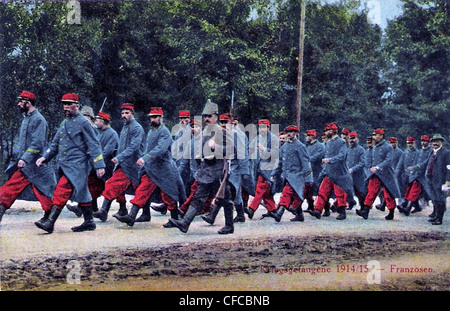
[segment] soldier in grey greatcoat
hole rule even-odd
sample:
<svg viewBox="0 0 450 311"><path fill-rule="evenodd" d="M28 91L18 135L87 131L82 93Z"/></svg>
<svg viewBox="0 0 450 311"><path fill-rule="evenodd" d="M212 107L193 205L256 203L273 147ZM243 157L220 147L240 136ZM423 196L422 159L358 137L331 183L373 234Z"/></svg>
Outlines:
<svg viewBox="0 0 450 311"><path fill-rule="evenodd" d="M0 223L4 213L27 187L31 185L33 191L40 203L44 212L44 217L38 221L43 223L51 213L53 191L56 185L56 178L53 170L46 165L39 167L36 164L36 159L42 156L47 143L46 139L48 129L46 120L35 107L35 94L27 91L22 91L19 97L18 107L23 114L23 118L19 133L19 140L15 147L15 153L5 173L10 176L8 180L0 189Z"/></svg>
<svg viewBox="0 0 450 311"><path fill-rule="evenodd" d="M317 140L317 132L314 130L307 130L306 133L306 146L308 153L310 157L310 161L312 170L313 182L311 185L312 189L312 196L318 196L318 190L320 185L320 181L319 177L321 172L323 168L322 164L322 160L325 156L325 145ZM306 197L309 212L314 210L314 199L310 197Z"/></svg>
<svg viewBox="0 0 450 311"><path fill-rule="evenodd" d="M105 174L105 166L101 147L93 128L87 119L79 113L79 98L77 94L69 93L62 96L62 99L65 118L61 123L57 132L49 147L42 157L35 162L38 167L49 161L58 155L57 163L59 179L53 195L53 205L48 219L44 222L35 222L36 226L49 233L53 232L55 222L69 199L78 202L83 211L84 221L80 226L76 226L71 229L76 232L91 230L95 230L96 226L93 220L92 205L92 198L89 191L87 181L90 161L96 171L98 179Z"/></svg>
<svg viewBox="0 0 450 311"><path fill-rule="evenodd" d="M396 178L399 182L399 187L401 195L401 202L398 206L398 208L402 213L408 204L408 202L405 198L408 185L414 181L412 173L412 169L416 162L417 161L418 151L415 145L415 137L407 137L406 143L407 147L400 158L395 169Z"/></svg>
<svg viewBox="0 0 450 311"><path fill-rule="evenodd" d="M280 176L284 182L284 186L277 211L273 217L278 222L280 221L285 209L287 209L292 212L295 216L291 221L304 221L302 208L304 188L306 183L311 184L313 180L312 172L309 155L305 145L296 137L299 132L298 126L291 125L285 128L285 131L288 135L288 140L280 149L279 163L278 164L271 174L272 180L274 180L276 176Z"/></svg>
<svg viewBox="0 0 450 311"><path fill-rule="evenodd" d="M384 196L389 213L385 218L387 220L392 220L394 217L394 213L396 205L395 198L401 197L397 181L392 166L392 160L394 155L392 146L384 139L385 131L381 128L374 129L373 140L375 144L372 150L369 172L371 174L368 178L368 191L362 208L356 211L357 215L367 219L371 207L381 189L383 189Z"/></svg>
<svg viewBox="0 0 450 311"><path fill-rule="evenodd" d="M134 119L134 106L128 102L121 105L121 113L124 123L119 136L119 144L116 156L112 158L111 162L115 165L113 174L105 184L105 189L102 194L104 198L102 206L99 212L94 213L94 217L99 218L102 222L106 221L109 210L113 200L117 200L122 203L117 215L126 216L128 213L124 202L118 200L124 200L124 196L127 189L131 186L135 189L139 183L139 178L138 173L139 169L136 165L136 162L141 156L144 151L145 137L145 133L143 127ZM149 216L142 220L149 220Z"/></svg>
<svg viewBox="0 0 450 311"><path fill-rule="evenodd" d="M316 201L314 211L310 214L313 216L320 219L321 213L329 199L333 191L336 197L338 208L338 214L337 220L342 220L346 219L346 212L347 200L353 200L353 184L351 175L349 172L346 161L348 145L343 139L338 137L337 132L338 126L334 123L330 123L326 125L325 132L329 140L326 144L326 150L324 159L321 160L324 166L321 176L323 176Z"/></svg>
<svg viewBox="0 0 450 311"><path fill-rule="evenodd" d="M163 115L163 108L155 107L150 109L148 116L151 126L146 139L146 149L144 154L136 161L136 165L140 167L139 174L140 179L139 184L135 191L135 197L130 201L133 205L129 214L124 216L116 215L114 217L130 226L133 226L138 212L150 199L154 191L160 189L162 201L167 205L173 219L178 219L178 207L177 202L183 202L186 198L184 186L174 160L171 153L171 148L173 140L169 130L165 126L162 121Z"/></svg>
<svg viewBox="0 0 450 311"><path fill-rule="evenodd" d="M356 132L352 132L348 135L349 143L349 148L347 154L347 165L353 181L353 186L356 197L357 196L360 206L362 206L364 201L367 190L367 186L365 182L364 164L365 162L365 151L363 147L358 144L358 135ZM350 204L349 209L353 208Z"/></svg>

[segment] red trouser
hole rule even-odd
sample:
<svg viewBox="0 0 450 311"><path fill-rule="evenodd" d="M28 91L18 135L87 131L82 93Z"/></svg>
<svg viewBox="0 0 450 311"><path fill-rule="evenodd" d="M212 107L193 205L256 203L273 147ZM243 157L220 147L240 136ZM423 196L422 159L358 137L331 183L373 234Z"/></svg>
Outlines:
<svg viewBox="0 0 450 311"><path fill-rule="evenodd" d="M154 181L145 173L141 178L139 186L135 190L135 196L130 202L133 204L139 206L141 209L150 198L153 193L158 187ZM177 202L169 196L162 191L161 192L161 196L162 200L167 206L168 210L172 211L177 209Z"/></svg>
<svg viewBox="0 0 450 311"><path fill-rule="evenodd" d="M23 174L20 170L16 170L12 175L10 179L0 188L0 203L6 208L10 208L11 206L25 188L31 184L31 183ZM32 184L32 189L35 195L39 201L44 211L50 210L52 206L52 199L48 197L43 194Z"/></svg>
<svg viewBox="0 0 450 311"><path fill-rule="evenodd" d="M364 203L365 206L371 206L374 202L377 197L381 187L383 187L383 191L384 197L388 210L395 209L396 205L395 199L393 198L382 184L380 179L376 176L371 176L368 182L368 190Z"/></svg>
<svg viewBox="0 0 450 311"><path fill-rule="evenodd" d="M257 183L255 193L255 195L253 199L249 205L249 208L253 209L255 211L257 210L261 201L265 201L264 202L266 208L269 212L277 210L276 205L276 204L273 197L271 193L271 184L267 181L260 175L258 175Z"/></svg>
<svg viewBox="0 0 450 311"><path fill-rule="evenodd" d="M60 207L64 207L72 195L73 191L73 187L72 185L65 175L62 175L57 184L53 195L53 205L56 205ZM90 206L92 202L77 202L80 207Z"/></svg>
<svg viewBox="0 0 450 311"><path fill-rule="evenodd" d="M296 209L301 206L303 202L295 191L290 185L287 181L282 192L279 204L279 206L283 206L287 208L289 208L292 204L292 209Z"/></svg>
<svg viewBox="0 0 450 311"><path fill-rule="evenodd" d="M93 200L95 200L102 195L102 193L104 190L105 184L102 180L98 178L95 171L88 176L88 188Z"/></svg>
<svg viewBox="0 0 450 311"><path fill-rule="evenodd" d="M413 181L413 182L409 184L405 192L405 194L404 196L407 201L414 202L418 199L422 191L422 185L416 180Z"/></svg>
<svg viewBox="0 0 450 311"><path fill-rule="evenodd" d="M102 194L107 200L111 201L115 199L120 203L126 202L125 197L125 193L127 189L131 184L134 189L137 188L136 184L129 179L125 174L121 168L118 168L109 179L105 182L105 189Z"/></svg>
<svg viewBox="0 0 450 311"><path fill-rule="evenodd" d="M336 200L338 207L346 207L347 203L347 193L333 182L326 176L325 176L319 188L314 210L322 211L325 205L329 200L333 190L336 197Z"/></svg>
<svg viewBox="0 0 450 311"><path fill-rule="evenodd" d="M305 183L304 188L303 195L305 200L309 201L313 201L313 190L312 183Z"/></svg>
<svg viewBox="0 0 450 311"><path fill-rule="evenodd" d="M190 189L190 194L189 196L184 203L180 206L180 210L185 213L186 213L194 196L194 195L198 188L199 184L197 181L194 181L191 186ZM204 210L205 212L210 210L211 204L215 196L215 194L210 194L210 196L205 204Z"/></svg>

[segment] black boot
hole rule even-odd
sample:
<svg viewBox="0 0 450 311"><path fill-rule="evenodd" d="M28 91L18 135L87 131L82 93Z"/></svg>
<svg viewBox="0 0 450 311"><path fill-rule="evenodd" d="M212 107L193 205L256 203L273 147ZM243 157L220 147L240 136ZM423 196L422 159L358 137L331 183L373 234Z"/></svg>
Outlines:
<svg viewBox="0 0 450 311"><path fill-rule="evenodd" d="M38 221L34 224L39 228L49 233L52 233L54 229L54 225L62 210L62 207L56 206L58 205L53 205L51 209L50 214L47 220L42 223Z"/></svg>
<svg viewBox="0 0 450 311"><path fill-rule="evenodd" d="M308 199L307 198L307 203L308 205L307 210L310 211L314 211L314 200Z"/></svg>
<svg viewBox="0 0 450 311"><path fill-rule="evenodd" d="M338 220L345 220L346 218L346 207L338 207L338 208L337 212L340 214L335 218Z"/></svg>
<svg viewBox="0 0 450 311"><path fill-rule="evenodd" d="M434 221L433 220L432 225L442 225L444 213L445 213L446 209L445 203L441 204L438 204L437 206L436 213L436 217Z"/></svg>
<svg viewBox="0 0 450 311"><path fill-rule="evenodd" d="M402 208L404 207L400 206L396 207L399 209L400 213L404 214L405 216L409 216L412 208L412 204L414 203L407 201L405 202L407 202L406 207Z"/></svg>
<svg viewBox="0 0 450 311"><path fill-rule="evenodd" d="M6 207L2 205L0 205L0 224L2 219L2 218L6 210Z"/></svg>
<svg viewBox="0 0 450 311"><path fill-rule="evenodd" d="M118 216L124 216L128 215L128 211L126 206L126 202L120 202L119 205L119 209L117 213L113 215L113 217Z"/></svg>
<svg viewBox="0 0 450 311"><path fill-rule="evenodd" d="M178 220L182 217L180 217L180 213L178 209L178 208L174 210L172 210L170 211L171 217L171 219ZM165 224L162 226L165 228L173 228L175 227L172 222L171 223L169 218L169 221Z"/></svg>
<svg viewBox="0 0 450 311"><path fill-rule="evenodd" d="M216 203L212 206L211 210L207 216L201 216L201 217L203 220L211 225L213 225L218 214L220 210L220 205L219 207Z"/></svg>
<svg viewBox="0 0 450 311"><path fill-rule="evenodd" d="M331 216L330 215L330 206L329 202L326 202L324 208L324 212L322 216L325 217ZM331 210L334 212L336 212L337 209L335 205L334 204L331 206Z"/></svg>
<svg viewBox="0 0 450 311"><path fill-rule="evenodd" d="M97 212L99 210L98 205L97 199L93 199L92 202L92 212Z"/></svg>
<svg viewBox="0 0 450 311"><path fill-rule="evenodd" d="M92 206L84 206L86 207L82 207L83 217L84 217L84 221L81 225L77 226L71 228L71 230L75 232L92 231L96 229L96 224L95 224L93 215Z"/></svg>
<svg viewBox="0 0 450 311"><path fill-rule="evenodd" d="M95 212L93 213L93 217L100 219L103 223L104 222L107 220L107 216L111 206L112 202L113 201L108 200L105 198L104 200L101 208L100 211Z"/></svg>
<svg viewBox="0 0 450 311"><path fill-rule="evenodd" d="M219 234L230 234L234 233L233 214L233 206L231 202L229 202L225 204L224 209L225 222L225 226L218 231Z"/></svg>
<svg viewBox="0 0 450 311"><path fill-rule="evenodd" d="M247 214L249 219L252 219L254 215L255 211L251 208L244 208L244 212Z"/></svg>
<svg viewBox="0 0 450 311"><path fill-rule="evenodd" d="M269 212L269 216L273 217L274 218L276 222L280 222L285 210L285 207L283 206L279 206L279 207L276 211L272 212Z"/></svg>
<svg viewBox="0 0 450 311"><path fill-rule="evenodd" d="M121 222L125 223L129 226L133 226L135 222L136 217L140 209L140 207L134 204L133 205L129 214L124 216L121 216L116 214L113 216Z"/></svg>
<svg viewBox="0 0 450 311"><path fill-rule="evenodd" d="M171 218L169 221L170 222L181 231L185 234L187 232L191 223L195 217L197 213L197 210L192 204L187 211L182 219L180 219L176 220Z"/></svg>
<svg viewBox="0 0 450 311"><path fill-rule="evenodd" d="M49 217L51 210L52 209L45 211L44 212L44 216L40 219L36 222L42 223L46 221Z"/></svg>
<svg viewBox="0 0 450 311"><path fill-rule="evenodd" d="M136 222L147 222L151 221L151 220L150 201L147 201L145 205L142 208L142 212L140 216L134 221Z"/></svg>
<svg viewBox="0 0 450 311"><path fill-rule="evenodd" d="M153 203L150 205L152 209L156 211L162 213L160 214L165 215L167 212L167 205L164 203Z"/></svg>
<svg viewBox="0 0 450 311"><path fill-rule="evenodd" d="M308 213L312 216L318 219L320 219L322 214L321 211L313 209L315 210L311 211L307 210Z"/></svg>
<svg viewBox="0 0 450 311"><path fill-rule="evenodd" d="M367 220L368 218L368 216L370 211L370 207L365 205L363 205L360 210L356 210L356 214L359 216L360 216Z"/></svg>
<svg viewBox="0 0 450 311"><path fill-rule="evenodd" d="M417 213L422 211L422 206L421 208L417 199L416 202L415 200L412 204L413 209L414 208L411 212L412 213Z"/></svg>
<svg viewBox="0 0 450 311"><path fill-rule="evenodd" d="M302 208L300 205L299 207L297 207L294 211L294 213L295 217L290 219L290 221L296 221L303 222L304 220L304 218ZM308 205L308 209L309 211L309 207Z"/></svg>
<svg viewBox="0 0 450 311"><path fill-rule="evenodd" d="M70 204L66 204L68 210L76 214L77 217L81 217L82 215L82 210L79 205L79 204L74 205Z"/></svg>
<svg viewBox="0 0 450 311"><path fill-rule="evenodd" d="M394 218L394 216L395 208L389 210L389 214L386 216L385 217L386 220L393 220Z"/></svg>
<svg viewBox="0 0 450 311"><path fill-rule="evenodd" d="M236 208L237 215L233 220L234 223L241 222L245 222L244 208L242 204L238 204L236 205L235 206L235 210Z"/></svg>
<svg viewBox="0 0 450 311"><path fill-rule="evenodd" d="M385 211L386 205L386 201L383 199L380 204L378 204L374 207L377 207L375 208L381 211Z"/></svg>

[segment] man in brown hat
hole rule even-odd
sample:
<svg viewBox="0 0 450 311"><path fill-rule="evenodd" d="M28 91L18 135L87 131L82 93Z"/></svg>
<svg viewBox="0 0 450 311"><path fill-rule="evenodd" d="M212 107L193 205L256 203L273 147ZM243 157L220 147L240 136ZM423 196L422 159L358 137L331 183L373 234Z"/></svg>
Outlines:
<svg viewBox="0 0 450 311"><path fill-rule="evenodd" d="M39 222L45 221L51 213L53 191L56 185L56 178L52 169L45 165L40 167L36 166L36 159L42 155L47 144L47 123L45 119L35 107L35 94L27 91L23 91L18 98L18 105L20 110L23 114L23 118L19 134L19 138L18 142L15 146L15 151L14 156L5 173L10 176L8 180L0 189L0 222L6 210L9 209L25 188L31 185L33 191L40 203L44 212L44 217Z"/></svg>
<svg viewBox="0 0 450 311"><path fill-rule="evenodd" d="M201 147L198 154L194 155L198 165L196 176L198 183L198 188L193 197L188 210L182 219L172 219L168 220L181 231L186 234L190 226L198 211L203 209L211 193L217 194L221 186L224 186L223 198L221 197L216 199L216 205L224 208L225 222L225 226L219 230L218 234L231 234L234 232L233 215L233 205L231 199L231 192L229 183L225 178L229 164L227 158L227 146L233 146L232 135L227 131L223 131L221 127L217 124L219 118L218 105L208 100L202 112L203 120L206 126L203 132Z"/></svg>

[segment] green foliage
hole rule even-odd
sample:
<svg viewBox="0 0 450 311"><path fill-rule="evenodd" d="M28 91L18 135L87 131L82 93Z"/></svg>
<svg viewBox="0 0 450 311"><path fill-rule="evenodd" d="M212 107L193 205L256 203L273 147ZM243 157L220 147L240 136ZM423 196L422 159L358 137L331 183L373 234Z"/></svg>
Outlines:
<svg viewBox="0 0 450 311"><path fill-rule="evenodd" d="M283 127L295 122L299 47L300 1L266 0L235 0L231 1L121 1L81 2L81 24L69 24L67 2L4 2L0 4L0 115L0 162L6 162L12 150L14 140L21 118L16 107L16 96L24 89L36 92L39 108L47 118L52 136L63 116L60 103L61 95L67 92L78 92L83 104L91 105L97 113L105 97L109 98L104 110L112 114L114 128L121 128L119 107L124 101L135 104L139 121L147 128L148 122L146 115L151 106L163 106L165 113L165 123L170 127L176 123L178 110L188 109L198 116L208 98L218 103L222 114L229 111L232 90L235 94L235 112L245 125L260 118L269 118ZM320 132L326 123L332 121L358 131L361 137L369 135L374 127L381 126L391 135L402 137L439 132L448 136L449 94L449 13L447 1L405 1L404 14L392 21L384 34L378 26L368 24L366 14L357 12L358 1L350 0L327 6L318 1L307 1L301 120L301 130L315 128Z"/></svg>

